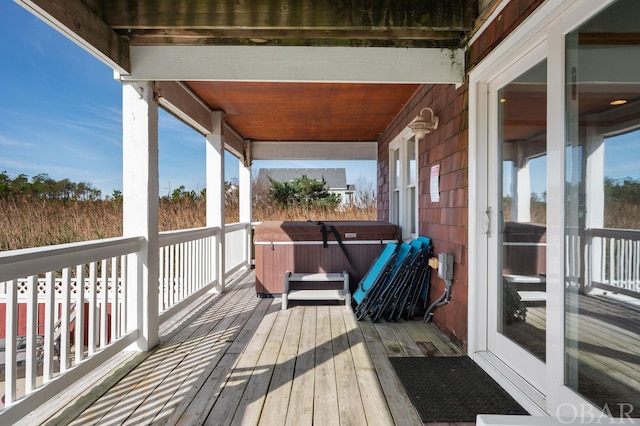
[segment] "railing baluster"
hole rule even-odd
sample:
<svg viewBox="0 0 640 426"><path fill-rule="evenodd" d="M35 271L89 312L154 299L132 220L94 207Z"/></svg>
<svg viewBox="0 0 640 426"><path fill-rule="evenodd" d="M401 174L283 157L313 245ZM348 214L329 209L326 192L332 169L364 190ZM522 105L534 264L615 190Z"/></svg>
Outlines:
<svg viewBox="0 0 640 426"><path fill-rule="evenodd" d="M189 294L191 285L191 263L192 259L191 250L192 243L190 241L184 243L185 247L185 280L183 286L183 291L181 299L182 300Z"/></svg>
<svg viewBox="0 0 640 426"><path fill-rule="evenodd" d="M606 262L607 256L607 250L608 250L606 237L600 238L601 250L600 262L601 275L598 281L604 283L607 279L607 266Z"/></svg>
<svg viewBox="0 0 640 426"><path fill-rule="evenodd" d="M169 295L169 306L173 306L175 302L175 279L176 281L175 272L176 268L175 267L175 246L170 244L169 249L169 289L168 287Z"/></svg>
<svg viewBox="0 0 640 426"><path fill-rule="evenodd" d="M177 301L181 301L184 296L184 287L186 283L185 274L185 243L181 243L179 246L180 250L180 270L179 274L180 278L178 282L178 297Z"/></svg>
<svg viewBox="0 0 640 426"><path fill-rule="evenodd" d="M615 255L615 241L612 237L609 240L609 281L610 285L615 285L615 261L614 263Z"/></svg>
<svg viewBox="0 0 640 426"><path fill-rule="evenodd" d="M54 313L56 306L56 299L55 280L53 272L47 272L45 278L45 313L44 342L43 373L43 382L46 383L53 378L54 337L55 316Z"/></svg>
<svg viewBox="0 0 640 426"><path fill-rule="evenodd" d="M61 322L60 329L61 333L60 338L60 371L65 372L70 366L69 361L70 339L70 295L71 291L70 268L68 267L62 269L62 303Z"/></svg>
<svg viewBox="0 0 640 426"><path fill-rule="evenodd" d="M101 299L100 326L100 345L103 349L108 343L108 286L107 263L106 258L101 261L101 269L100 273L102 286L101 287L101 294L100 301Z"/></svg>
<svg viewBox="0 0 640 426"><path fill-rule="evenodd" d="M92 261L89 265L89 278L88 313L89 313L88 322L88 356L93 355L96 351L96 336L98 332L97 309L97 263Z"/></svg>
<svg viewBox="0 0 640 426"><path fill-rule="evenodd" d="M158 274L159 286L158 309L159 312L162 312L166 303L165 299L166 295L166 284L164 278L164 266L165 262L164 255L164 248L160 246L159 251L159 260L158 265L159 269Z"/></svg>
<svg viewBox="0 0 640 426"><path fill-rule="evenodd" d="M36 350L36 343L38 323L37 322L38 315L37 294L37 278L34 274L28 277L27 288L26 339L26 354L25 377L25 392L29 394L36 386L36 369L37 365Z"/></svg>
<svg viewBox="0 0 640 426"><path fill-rule="evenodd" d="M631 266L630 257L631 253L630 252L630 245L628 240L623 240L624 253L624 266L623 264L624 270L624 288L629 288L630 278L630 264Z"/></svg>
<svg viewBox="0 0 640 426"><path fill-rule="evenodd" d="M634 251L635 255L634 270L634 283L633 290L637 292L640 291L640 285L639 287L640 281L640 241L635 241L635 247Z"/></svg>
<svg viewBox="0 0 640 426"><path fill-rule="evenodd" d="M616 278L618 286L622 285L622 253L621 240L617 239L616 242L616 249L617 265Z"/></svg>
<svg viewBox="0 0 640 426"><path fill-rule="evenodd" d="M203 287L206 284L204 272L204 241L205 240L201 239L197 241L198 247L198 254L197 265L196 269L198 272L198 289Z"/></svg>
<svg viewBox="0 0 640 426"><path fill-rule="evenodd" d="M75 333L74 343L75 349L75 357L74 364L76 365L81 362L84 357L84 331L85 325L84 316L84 265L78 265L76 268L76 291L74 331Z"/></svg>
<svg viewBox="0 0 640 426"><path fill-rule="evenodd" d="M121 327L123 333L129 331L127 327L128 321L127 315L128 309L128 296L127 263L127 256L121 256L120 261L120 288L122 304L121 309Z"/></svg>
<svg viewBox="0 0 640 426"><path fill-rule="evenodd" d="M205 277L205 283L210 285L211 281L211 263L212 265L211 258L212 260L211 252L212 238L208 236L205 240L205 250L204 259L203 264L204 262L204 268L206 272Z"/></svg>
<svg viewBox="0 0 640 426"><path fill-rule="evenodd" d="M17 366L17 339L16 335L17 331L18 306L17 299L17 280L11 280L6 283L6 306L5 359L5 406L9 406L16 400Z"/></svg>
<svg viewBox="0 0 640 426"><path fill-rule="evenodd" d="M118 272L118 257L113 257L111 260L111 271L112 293L112 305L111 310L112 314L111 321L111 326L112 340L119 339L121 335L120 330L120 323L119 319L120 315L120 297L119 293Z"/></svg>

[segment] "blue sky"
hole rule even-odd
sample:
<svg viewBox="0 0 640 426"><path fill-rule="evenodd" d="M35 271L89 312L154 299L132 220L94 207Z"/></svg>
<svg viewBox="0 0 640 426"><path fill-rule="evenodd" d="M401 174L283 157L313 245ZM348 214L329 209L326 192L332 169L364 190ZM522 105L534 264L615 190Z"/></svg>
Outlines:
<svg viewBox="0 0 640 426"><path fill-rule="evenodd" d="M57 180L67 178L76 182L89 182L105 196L122 188L122 158L121 85L113 77L113 70L12 1L1 0L0 5L0 106L0 171L6 171L12 178L22 173L30 177L43 172ZM204 137L161 110L159 129L160 195L166 194L183 184L188 189L203 189L205 180L205 146ZM364 179L373 183L377 180L375 161L326 162L296 161L285 162L275 161L264 162L255 161L252 170L257 174L259 167L346 167L348 184ZM226 155L225 179L229 180L237 177L238 163L234 156Z"/></svg>

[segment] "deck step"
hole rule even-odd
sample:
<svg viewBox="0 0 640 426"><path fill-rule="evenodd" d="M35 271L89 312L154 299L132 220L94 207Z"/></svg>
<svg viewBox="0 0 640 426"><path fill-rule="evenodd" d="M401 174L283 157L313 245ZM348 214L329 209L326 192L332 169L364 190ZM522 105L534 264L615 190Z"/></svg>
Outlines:
<svg viewBox="0 0 640 426"><path fill-rule="evenodd" d="M349 285L349 275L345 270L341 273L292 273L286 270L285 275L284 290L282 294L282 309L286 311L288 304L288 300L335 300L344 301L347 308L350 308L351 302L351 297ZM310 288L300 289L291 289L290 284L296 282L305 282L309 283L318 282L343 282L343 289Z"/></svg>
<svg viewBox="0 0 640 426"><path fill-rule="evenodd" d="M518 295L519 295L523 303L534 302L543 302L547 300L546 292L542 291L518 291Z"/></svg>
<svg viewBox="0 0 640 426"><path fill-rule="evenodd" d="M346 296L344 290L321 289L317 290L312 290L307 289L303 290L290 290L288 293L288 300L345 300Z"/></svg>
<svg viewBox="0 0 640 426"><path fill-rule="evenodd" d="M289 277L289 282L344 282L344 273L291 273Z"/></svg>
<svg viewBox="0 0 640 426"><path fill-rule="evenodd" d="M518 294L523 302L545 302L547 299L547 293L543 291L519 291Z"/></svg>

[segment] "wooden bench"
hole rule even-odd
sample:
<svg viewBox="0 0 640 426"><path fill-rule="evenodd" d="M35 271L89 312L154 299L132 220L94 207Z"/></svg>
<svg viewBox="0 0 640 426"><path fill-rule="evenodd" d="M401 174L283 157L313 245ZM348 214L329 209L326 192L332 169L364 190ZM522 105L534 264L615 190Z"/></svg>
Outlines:
<svg viewBox="0 0 640 426"><path fill-rule="evenodd" d="M287 310L288 300L335 300L344 301L346 309L351 307L351 297L349 285L349 274L345 271L338 273L293 273L286 270L284 281L284 290L282 294L282 309ZM290 284L295 282L343 282L343 289L316 289L312 288L298 289L291 289Z"/></svg>

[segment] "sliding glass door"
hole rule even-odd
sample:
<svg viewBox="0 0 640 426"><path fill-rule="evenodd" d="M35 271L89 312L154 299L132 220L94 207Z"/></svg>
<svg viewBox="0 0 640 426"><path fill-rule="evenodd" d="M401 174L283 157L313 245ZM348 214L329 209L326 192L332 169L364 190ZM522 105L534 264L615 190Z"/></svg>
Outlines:
<svg viewBox="0 0 640 426"><path fill-rule="evenodd" d="M619 0L568 34L565 40L566 56L566 178L565 233L567 242L565 256L565 384L613 417L640 416L640 20L640 3L636 0Z"/></svg>
<svg viewBox="0 0 640 426"><path fill-rule="evenodd" d="M526 379L538 387L544 387L544 377L538 373L543 370L546 356L546 207L547 101L547 63L543 46L539 46L525 59L489 84L490 139L496 141L495 148L490 151L489 168L496 176L490 178L496 185L490 185L488 205L495 211L496 222L487 239L490 266L488 283L489 297L489 350L515 370L532 374Z"/></svg>

